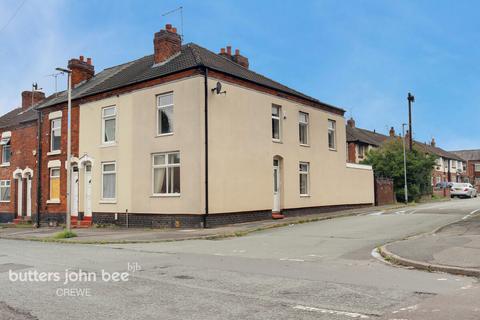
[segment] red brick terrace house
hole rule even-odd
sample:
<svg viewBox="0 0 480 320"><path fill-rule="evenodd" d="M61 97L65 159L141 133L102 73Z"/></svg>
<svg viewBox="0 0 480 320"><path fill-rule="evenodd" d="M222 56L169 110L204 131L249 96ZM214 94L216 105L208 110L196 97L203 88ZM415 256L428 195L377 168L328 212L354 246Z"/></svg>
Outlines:
<svg viewBox="0 0 480 320"><path fill-rule="evenodd" d="M474 184L480 191L480 148L475 150L466 150L450 151L453 153L462 158L466 161L466 174L467 182Z"/></svg>
<svg viewBox="0 0 480 320"><path fill-rule="evenodd" d="M466 177L464 166L465 160L460 156L452 152L449 152L436 146L436 142L433 138L430 143L422 143L414 140L414 145L422 148L425 152L437 156L436 164L432 171L432 185L442 182L463 182ZM347 122L346 128L347 138L347 147L348 161L352 163L359 163L364 160L367 152L372 149L378 148L386 141L390 139L399 138L400 136L396 135L394 128L391 128L388 136L372 131L356 127L355 120L351 118Z"/></svg>
<svg viewBox="0 0 480 320"><path fill-rule="evenodd" d="M31 220L32 216L36 214L37 192L37 135L37 111L32 107L45 99L44 93L37 91L24 91L22 94L22 106L15 109L0 117L0 194L0 223L10 222L16 219Z"/></svg>

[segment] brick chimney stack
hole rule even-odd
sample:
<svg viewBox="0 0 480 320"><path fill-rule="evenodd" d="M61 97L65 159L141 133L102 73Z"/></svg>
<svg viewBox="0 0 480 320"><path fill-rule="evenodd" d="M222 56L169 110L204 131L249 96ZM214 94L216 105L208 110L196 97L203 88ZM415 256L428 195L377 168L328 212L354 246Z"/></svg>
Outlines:
<svg viewBox="0 0 480 320"><path fill-rule="evenodd" d="M177 33L177 29L170 24L166 24L165 29L155 33L153 42L154 44L154 64L160 64L179 52L180 52L182 43L181 36Z"/></svg>
<svg viewBox="0 0 480 320"><path fill-rule="evenodd" d="M87 58L86 62L82 54L78 59L74 58L69 60L68 64L68 68L72 71L71 78L72 76L72 86L73 88L79 84L93 77L95 73L91 58Z"/></svg>
<svg viewBox="0 0 480 320"><path fill-rule="evenodd" d="M389 131L389 136L391 137L395 137L395 130L393 126L392 126Z"/></svg>
<svg viewBox="0 0 480 320"><path fill-rule="evenodd" d="M436 147L436 142L434 138L432 138L431 143L430 143L432 147Z"/></svg>
<svg viewBox="0 0 480 320"><path fill-rule="evenodd" d="M347 119L347 125L352 128L355 128L356 124L355 125L355 121L352 116L348 121Z"/></svg>
<svg viewBox="0 0 480 320"><path fill-rule="evenodd" d="M40 91L23 91L21 95L22 95L22 110L26 110L32 106L32 96L33 98L33 105L37 104L39 102L43 101L45 98L45 93L44 93Z"/></svg>
<svg viewBox="0 0 480 320"><path fill-rule="evenodd" d="M224 57L248 69L249 67L249 62L248 58L240 54L240 50L238 49L235 50L235 54L233 56L232 53L232 47L230 46L226 46L226 49L221 47L219 55Z"/></svg>

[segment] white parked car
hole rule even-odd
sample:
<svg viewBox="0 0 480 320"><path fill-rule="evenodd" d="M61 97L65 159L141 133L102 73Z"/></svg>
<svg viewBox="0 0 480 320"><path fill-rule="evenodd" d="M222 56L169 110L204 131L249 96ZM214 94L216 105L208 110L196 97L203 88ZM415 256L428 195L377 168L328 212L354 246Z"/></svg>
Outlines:
<svg viewBox="0 0 480 320"><path fill-rule="evenodd" d="M455 197L468 197L470 198L477 197L477 190L471 184L467 183L453 183L451 187L451 189L450 193L452 198Z"/></svg>

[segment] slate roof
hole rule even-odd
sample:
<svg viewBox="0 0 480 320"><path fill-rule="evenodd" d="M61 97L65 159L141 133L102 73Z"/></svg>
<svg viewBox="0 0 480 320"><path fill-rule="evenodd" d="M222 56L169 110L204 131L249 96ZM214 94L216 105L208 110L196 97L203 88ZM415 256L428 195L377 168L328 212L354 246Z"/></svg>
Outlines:
<svg viewBox="0 0 480 320"><path fill-rule="evenodd" d="M190 69L204 66L210 69L217 71L270 88L318 103L328 107L343 111L343 109L330 105L281 84L242 66L226 58L208 50L194 43L189 43L182 46L180 52L169 59L165 63L154 65L154 56L150 55L124 64L103 70L87 81L72 90L72 99L80 98L153 79ZM47 103L42 104L37 108L42 108L65 102L67 99L66 92L61 92L57 98L53 99Z"/></svg>
<svg viewBox="0 0 480 320"><path fill-rule="evenodd" d="M385 141L390 139L392 137L368 130L356 127L350 127L347 123L346 128L346 132L347 142L358 142L367 144L372 145L378 147L382 145ZM422 149L426 152L430 154L434 154L441 157L454 160L465 161L464 158L454 153L445 150L438 147L434 147L429 144L414 141L414 145L415 145Z"/></svg>
<svg viewBox="0 0 480 320"><path fill-rule="evenodd" d="M35 108L41 104L46 103L56 96L51 95L38 104L28 108L28 109L24 110L20 107L14 109L8 112L0 117L0 129L4 129L13 127L22 124L38 120L38 114Z"/></svg>
<svg viewBox="0 0 480 320"><path fill-rule="evenodd" d="M471 150L465 150L451 151L451 153L453 153L457 155L465 160L470 161L480 160L480 149L475 149Z"/></svg>

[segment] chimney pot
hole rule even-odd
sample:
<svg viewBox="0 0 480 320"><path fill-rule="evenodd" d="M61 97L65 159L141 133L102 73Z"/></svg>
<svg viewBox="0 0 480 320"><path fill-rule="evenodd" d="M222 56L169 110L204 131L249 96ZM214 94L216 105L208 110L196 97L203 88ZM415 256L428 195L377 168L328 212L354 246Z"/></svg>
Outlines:
<svg viewBox="0 0 480 320"><path fill-rule="evenodd" d="M166 28L167 31L170 31L172 29L172 25L170 24L166 24L165 28Z"/></svg>
<svg viewBox="0 0 480 320"><path fill-rule="evenodd" d="M225 48L221 48L220 50L220 54L225 54Z"/></svg>
<svg viewBox="0 0 480 320"><path fill-rule="evenodd" d="M80 83L84 81L88 80L94 76L95 72L94 67L91 63L91 58L88 58L86 63L84 60L84 56L80 56L80 59L70 59L68 63L68 68L72 71L71 76L72 86L74 87Z"/></svg>
<svg viewBox="0 0 480 320"><path fill-rule="evenodd" d="M232 50L231 52L231 46L227 46L226 48L227 50L227 54L230 55L231 55Z"/></svg>
<svg viewBox="0 0 480 320"><path fill-rule="evenodd" d="M84 60L84 56L82 55L81 54L79 58L81 59L79 60L83 62Z"/></svg>
<svg viewBox="0 0 480 320"><path fill-rule="evenodd" d="M392 137L396 136L395 135L395 131L394 127L391 127L389 132L389 136Z"/></svg>
<svg viewBox="0 0 480 320"><path fill-rule="evenodd" d="M347 125L352 128L355 128L355 121L352 116L348 121L347 119Z"/></svg>
<svg viewBox="0 0 480 320"><path fill-rule="evenodd" d="M176 27L172 27L172 31L173 33L177 33L177 28Z"/></svg>
<svg viewBox="0 0 480 320"><path fill-rule="evenodd" d="M92 58L87 58L87 64L91 65L92 63Z"/></svg>
<svg viewBox="0 0 480 320"><path fill-rule="evenodd" d="M235 50L235 55L238 55L236 56L240 55L240 50L238 49Z"/></svg>

